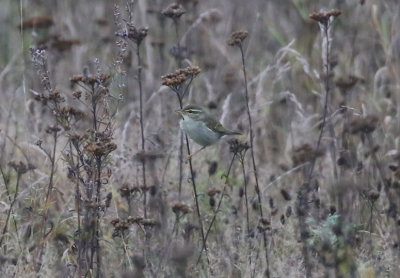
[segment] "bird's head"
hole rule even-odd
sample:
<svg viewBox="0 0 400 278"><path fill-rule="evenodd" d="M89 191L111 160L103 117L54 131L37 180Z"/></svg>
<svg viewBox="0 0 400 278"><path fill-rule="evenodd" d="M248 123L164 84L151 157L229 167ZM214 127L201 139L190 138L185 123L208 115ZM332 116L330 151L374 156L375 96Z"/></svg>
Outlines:
<svg viewBox="0 0 400 278"><path fill-rule="evenodd" d="M182 109L177 110L176 112L180 114L185 118L189 118L193 120L200 121L204 120L207 117L208 113L207 109L201 106L192 104L187 106Z"/></svg>

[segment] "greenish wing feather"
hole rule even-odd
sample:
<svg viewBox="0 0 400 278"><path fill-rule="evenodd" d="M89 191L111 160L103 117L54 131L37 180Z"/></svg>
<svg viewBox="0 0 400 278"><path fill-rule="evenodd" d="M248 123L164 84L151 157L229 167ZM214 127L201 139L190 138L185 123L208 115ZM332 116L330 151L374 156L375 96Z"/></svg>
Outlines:
<svg viewBox="0 0 400 278"><path fill-rule="evenodd" d="M222 126L222 124L217 120L211 117L209 117L205 122L207 127L212 130L216 132L221 133L225 135L234 134L238 134L240 133L228 130Z"/></svg>

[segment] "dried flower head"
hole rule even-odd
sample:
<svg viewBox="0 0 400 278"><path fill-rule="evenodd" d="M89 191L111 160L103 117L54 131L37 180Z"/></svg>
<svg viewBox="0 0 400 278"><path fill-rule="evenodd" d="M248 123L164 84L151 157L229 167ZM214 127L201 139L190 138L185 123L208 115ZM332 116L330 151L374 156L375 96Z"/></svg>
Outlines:
<svg viewBox="0 0 400 278"><path fill-rule="evenodd" d="M180 69L176 72L186 75L188 77L194 77L198 75L201 71L201 69L199 67L195 66L191 67L189 67L182 69Z"/></svg>
<svg viewBox="0 0 400 278"><path fill-rule="evenodd" d="M315 12L309 15L310 18L326 26L331 18L335 18L339 16L341 13L341 11L336 9L334 9L328 12Z"/></svg>
<svg viewBox="0 0 400 278"><path fill-rule="evenodd" d="M240 30L240 31L233 32L230 37L228 41L227 42L228 45L233 46L240 46L244 40L248 37L248 32L244 30Z"/></svg>
<svg viewBox="0 0 400 278"><path fill-rule="evenodd" d="M54 23L53 19L51 17L45 16L39 16L35 17L29 18L25 20L20 24L19 23L18 28L26 29L37 28L47 28L53 25Z"/></svg>
<svg viewBox="0 0 400 278"><path fill-rule="evenodd" d="M55 134L59 132L60 130L61 132L61 128L59 126L55 125L53 126L48 126L45 131L46 133L51 134Z"/></svg>
<svg viewBox="0 0 400 278"><path fill-rule="evenodd" d="M366 196L369 201L374 202L380 197L380 192L379 192L375 190L371 190L365 193Z"/></svg>
<svg viewBox="0 0 400 278"><path fill-rule="evenodd" d="M182 203L176 203L172 206L172 210L177 216L179 215L183 215L191 212L191 209L186 205Z"/></svg>
<svg viewBox="0 0 400 278"><path fill-rule="evenodd" d="M259 220L259 223L257 227L260 232L267 231L265 230L270 230L271 228L271 223L268 219L264 218L263 218Z"/></svg>
<svg viewBox="0 0 400 278"><path fill-rule="evenodd" d="M36 167L34 165L30 164L27 165L21 161L17 162L12 161L7 164L12 168L20 175L24 174L29 171L36 169Z"/></svg>
<svg viewBox="0 0 400 278"><path fill-rule="evenodd" d="M246 152L250 147L248 143L246 142L242 142L235 138L229 140L228 143L230 147L230 151L235 155L239 155L239 159L243 159Z"/></svg>
<svg viewBox="0 0 400 278"><path fill-rule="evenodd" d="M107 155L111 152L115 150L117 147L117 145L113 143L107 142L88 142L84 148L85 150L86 151L93 154L97 156L102 156Z"/></svg>
<svg viewBox="0 0 400 278"><path fill-rule="evenodd" d="M218 166L218 162L217 161L213 161L209 163L208 173L210 176L215 174L217 170Z"/></svg>
<svg viewBox="0 0 400 278"><path fill-rule="evenodd" d="M188 67L183 69L179 69L173 73L172 73L162 76L162 85L168 86L169 87L173 89L177 89L178 88L188 80L191 80L198 75L201 71L200 67L195 66L193 67Z"/></svg>
<svg viewBox="0 0 400 278"><path fill-rule="evenodd" d="M317 151L308 144L304 144L294 149L292 156L293 165L296 166L313 160L323 155L323 151L319 150Z"/></svg>
<svg viewBox="0 0 400 278"><path fill-rule="evenodd" d="M128 23L127 26L127 28L125 28L116 32L115 35L123 38L127 38L131 40L137 44L138 45L142 42L147 35L148 33L148 28L146 27L140 27L138 28L133 25L134 24Z"/></svg>
<svg viewBox="0 0 400 278"><path fill-rule="evenodd" d="M380 119L376 116L374 115L369 115L363 118L356 118L351 121L348 125L346 129L348 131L352 134L363 133L372 133L376 128Z"/></svg>
<svg viewBox="0 0 400 278"><path fill-rule="evenodd" d="M131 194L131 190L127 184L125 184L120 188L119 189L119 190L121 197L126 198L130 196Z"/></svg>
<svg viewBox="0 0 400 278"><path fill-rule="evenodd" d="M79 83L79 82L90 85L102 85L109 82L111 77L109 74L102 74L99 76L91 76L79 75L75 75L70 78L70 80L73 84L75 83Z"/></svg>
<svg viewBox="0 0 400 278"><path fill-rule="evenodd" d="M155 219L142 219L140 222L143 226L148 227L152 227L157 226L159 225L159 221L158 223Z"/></svg>
<svg viewBox="0 0 400 278"><path fill-rule="evenodd" d="M112 192L109 192L106 196L105 201L105 205L107 208L110 207L112 198Z"/></svg>
<svg viewBox="0 0 400 278"><path fill-rule="evenodd" d="M352 88L358 81L362 81L363 79L364 78L354 75L350 75L348 76L340 77L335 81L336 86L345 91Z"/></svg>
<svg viewBox="0 0 400 278"><path fill-rule="evenodd" d="M221 21L222 17L222 12L218 9L214 9L216 8L212 9L203 14L204 20L214 23Z"/></svg>
<svg viewBox="0 0 400 278"><path fill-rule="evenodd" d="M280 192L282 196L285 200L286 201L290 201L292 199L289 193L289 191L288 193L285 189L281 189Z"/></svg>
<svg viewBox="0 0 400 278"><path fill-rule="evenodd" d="M175 87L180 85L184 83L187 79L185 75L183 74L172 73L162 76L162 85L164 85L170 87Z"/></svg>
<svg viewBox="0 0 400 278"><path fill-rule="evenodd" d="M292 215L292 207L290 206L288 206L285 213L287 219L288 218Z"/></svg>
<svg viewBox="0 0 400 278"><path fill-rule="evenodd" d="M221 190L216 188L211 188L213 189L208 190L207 194L211 197L217 194L220 194L221 192Z"/></svg>
<svg viewBox="0 0 400 278"><path fill-rule="evenodd" d="M72 46L77 45L81 43L80 40L74 39L61 39L57 38L50 43L50 47L60 52L64 52L70 50Z"/></svg>
<svg viewBox="0 0 400 278"><path fill-rule="evenodd" d="M186 12L182 6L182 5L176 3L172 3L167 7L164 9L163 9L161 13L165 16L171 18L175 20L181 17Z"/></svg>

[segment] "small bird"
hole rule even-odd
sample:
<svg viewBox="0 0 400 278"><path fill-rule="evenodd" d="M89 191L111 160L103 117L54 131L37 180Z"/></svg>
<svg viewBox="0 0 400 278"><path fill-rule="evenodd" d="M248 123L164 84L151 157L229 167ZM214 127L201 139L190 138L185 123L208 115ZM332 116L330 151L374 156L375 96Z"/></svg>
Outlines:
<svg viewBox="0 0 400 278"><path fill-rule="evenodd" d="M180 128L185 131L188 136L197 143L203 147L188 157L190 158L195 154L199 152L208 146L213 144L217 142L222 136L227 135L240 135L241 133L236 131L232 131L224 128L220 122L212 116L208 110L201 106L192 104L176 111L184 118L180 122Z"/></svg>

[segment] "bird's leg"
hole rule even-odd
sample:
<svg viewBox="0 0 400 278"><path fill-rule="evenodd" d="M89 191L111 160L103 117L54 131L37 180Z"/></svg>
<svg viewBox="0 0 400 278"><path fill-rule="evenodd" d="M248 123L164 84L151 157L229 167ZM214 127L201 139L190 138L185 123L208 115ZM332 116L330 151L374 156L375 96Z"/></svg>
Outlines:
<svg viewBox="0 0 400 278"><path fill-rule="evenodd" d="M207 147L208 146L205 146L201 148L187 157L188 160L190 160L193 156L201 151Z"/></svg>

